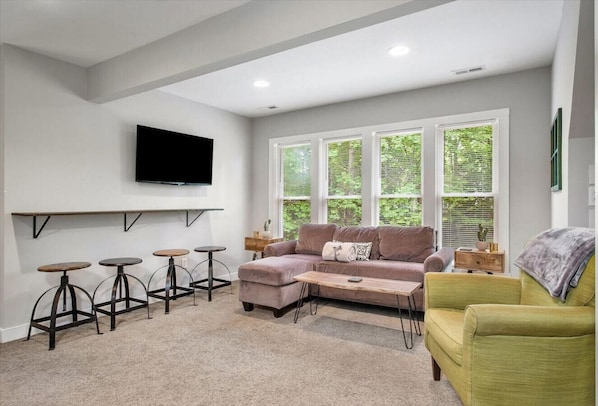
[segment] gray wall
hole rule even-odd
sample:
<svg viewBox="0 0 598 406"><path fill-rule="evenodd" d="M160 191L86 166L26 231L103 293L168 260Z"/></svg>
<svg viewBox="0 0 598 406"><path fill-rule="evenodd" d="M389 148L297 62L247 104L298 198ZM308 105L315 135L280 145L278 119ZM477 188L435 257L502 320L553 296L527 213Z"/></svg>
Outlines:
<svg viewBox="0 0 598 406"><path fill-rule="evenodd" d="M558 108L562 108L562 130L563 152L562 158L563 170L563 185L562 190L551 194L551 226L556 227L577 226L581 225L580 216L587 218L587 191L577 187L580 177L587 178L587 169L578 173L578 170L594 161L594 156L582 153L574 145L578 138L591 138L594 131L594 118L592 114L594 107L594 82L593 73L594 69L591 51L593 47L593 2L589 1L572 0L564 2L563 13L552 68L552 90L551 113L554 117Z"/></svg>
<svg viewBox="0 0 598 406"><path fill-rule="evenodd" d="M504 108L510 108L510 246L506 248L512 261L530 236L550 227L550 171L547 153L549 148L550 98L551 83L550 68L542 68L517 73L400 93L255 119L253 123L253 212L255 218L268 218L268 184L266 175L268 171L268 143L270 138L335 130L377 124L382 124Z"/></svg>
<svg viewBox="0 0 598 406"><path fill-rule="evenodd" d="M71 273L72 281L92 292L98 283L115 271L98 265L99 260L111 257L131 256L143 258L143 263L130 268L129 272L147 282L152 272L165 263L165 259L151 256L153 251L168 248L185 248L191 250L188 263L192 266L206 257L192 251L194 247L211 244L227 246L227 251L217 254L234 272L239 264L250 259L250 253L244 251L243 238L248 229L250 186L250 120L207 106L187 101L159 91L151 91L101 105L85 101L86 73L84 69L7 45L2 45L4 100L0 114L3 118L3 145L2 174L4 186L3 234L4 242L0 273L0 338L2 342L26 336L31 310L37 297L48 288L57 284L61 275L36 272L38 266L63 261L89 261L93 267ZM212 186L179 186L141 184L134 182L135 127L138 123L213 138L215 152L214 181ZM128 233L123 231L123 216L115 214L53 217L37 240L32 238L32 219L12 216L11 212L170 209L190 207L220 207L225 211L204 213L190 228L185 227L185 214L144 214ZM156 164L167 165L174 156Z"/></svg>

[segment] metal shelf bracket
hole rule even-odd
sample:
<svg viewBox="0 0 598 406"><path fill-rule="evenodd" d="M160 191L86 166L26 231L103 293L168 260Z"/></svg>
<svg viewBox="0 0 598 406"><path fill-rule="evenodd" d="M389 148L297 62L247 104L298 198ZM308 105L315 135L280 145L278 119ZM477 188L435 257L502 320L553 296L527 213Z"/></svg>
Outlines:
<svg viewBox="0 0 598 406"><path fill-rule="evenodd" d="M37 217L39 216L33 216L33 238L36 240L52 216L50 215L48 215L43 223L39 229L38 231L37 228Z"/></svg>
<svg viewBox="0 0 598 406"><path fill-rule="evenodd" d="M127 214L125 211L124 216L124 231L126 232L130 230L130 229L141 216L144 213L142 212L138 213L138 214L135 218L131 223L131 224L127 226Z"/></svg>
<svg viewBox="0 0 598 406"><path fill-rule="evenodd" d="M190 210L187 210L186 213L186 226L189 227L206 211L204 210L198 210L199 212L197 216L190 222L189 221L189 214Z"/></svg>

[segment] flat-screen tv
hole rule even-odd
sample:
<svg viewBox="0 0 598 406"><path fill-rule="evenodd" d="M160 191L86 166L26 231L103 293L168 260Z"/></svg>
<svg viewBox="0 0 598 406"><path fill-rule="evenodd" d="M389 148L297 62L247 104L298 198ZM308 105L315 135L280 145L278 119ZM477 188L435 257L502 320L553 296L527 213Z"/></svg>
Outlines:
<svg viewBox="0 0 598 406"><path fill-rule="evenodd" d="M137 125L136 164L136 181L177 185L212 185L213 139L140 125Z"/></svg>

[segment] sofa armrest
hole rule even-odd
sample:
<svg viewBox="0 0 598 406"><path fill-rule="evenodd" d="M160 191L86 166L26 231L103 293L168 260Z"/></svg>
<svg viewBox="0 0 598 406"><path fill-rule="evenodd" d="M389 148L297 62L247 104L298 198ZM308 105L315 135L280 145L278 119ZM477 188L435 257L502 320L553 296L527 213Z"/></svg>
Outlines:
<svg viewBox="0 0 598 406"><path fill-rule="evenodd" d="M267 257L276 256L280 256L290 254L295 254L295 248L297 244L297 240L291 240L287 241L284 241L270 244L265 247L264 252L264 256Z"/></svg>
<svg viewBox="0 0 598 406"><path fill-rule="evenodd" d="M450 265L453 259L454 255L454 248L444 247L428 257L424 260L424 272L440 272Z"/></svg>
<svg viewBox="0 0 598 406"><path fill-rule="evenodd" d="M432 272L425 274L424 279L425 309L444 308L463 310L469 305L476 304L520 304L520 282L518 278L481 274L465 274Z"/></svg>
<svg viewBox="0 0 598 406"><path fill-rule="evenodd" d="M595 334L595 308L590 306L545 306L511 305L481 304L468 306L465 312L464 335L491 336L497 335L504 336L553 337L572 337L591 334Z"/></svg>

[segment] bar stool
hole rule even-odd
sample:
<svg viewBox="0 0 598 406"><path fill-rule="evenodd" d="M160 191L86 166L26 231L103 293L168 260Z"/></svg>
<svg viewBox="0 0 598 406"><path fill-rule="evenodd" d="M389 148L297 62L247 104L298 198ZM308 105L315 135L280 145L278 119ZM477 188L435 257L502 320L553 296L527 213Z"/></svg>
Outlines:
<svg viewBox="0 0 598 406"><path fill-rule="evenodd" d="M149 319L151 318L149 309L147 289L144 283L138 278L124 272L124 266L134 265L142 262L141 258L127 257L122 258L110 258L99 261L99 264L104 266L117 267L117 272L116 276L110 276L102 281L94 290L93 299L95 304L95 297L98 290L103 283L114 277L114 282L112 288L111 299L95 305L96 312L102 313L111 317L110 331L115 330L115 321L116 315L146 307ZM130 277L137 281L144 289L146 299L144 300L135 298L130 296L129 282L128 277ZM125 302L125 307L116 311L116 303ZM110 310L101 308L110 305ZM132 306L131 302L139 303ZM123 284L124 286L124 297L123 294Z"/></svg>
<svg viewBox="0 0 598 406"><path fill-rule="evenodd" d="M76 270L90 267L92 263L86 262L66 262L40 266L38 272L62 272L60 284L49 289L42 294L35 303L32 313L27 339L30 339L32 327L42 330L49 333L49 350L55 349L55 340L56 332L66 329L95 321L97 333L100 334L99 326L92 298L87 291L80 287L69 283L68 271ZM54 295L50 316L34 318L36 309L41 300L46 294L55 289L57 289ZM91 312L87 312L80 310L77 306L77 300L75 288L85 294L90 302ZM68 316L72 318L71 322L57 326L57 319ZM67 289L70 296L71 309L67 311ZM62 312L59 312L58 306L62 296ZM50 325L41 324L50 320ZM85 318L79 319L79 315Z"/></svg>
<svg viewBox="0 0 598 406"><path fill-rule="evenodd" d="M169 264L159 268L152 274L148 283L148 296L160 299L165 301L165 314L169 314L169 306L170 300L175 300L180 297L191 295L193 295L193 304L195 307L195 289L192 287L193 279L190 272L185 268L174 263L173 257L186 255L190 252L185 249L167 249L153 252L153 256L169 257ZM151 286L151 282L155 275L161 270L166 267L168 268L165 283L165 287L152 290L149 290ZM182 269L189 275L190 280L189 287L177 286L176 271L177 266ZM178 289L180 292L176 293ZM171 289L173 293L170 293Z"/></svg>
<svg viewBox="0 0 598 406"><path fill-rule="evenodd" d="M231 285L232 277L229 268L222 262L213 258L213 252L217 252L226 250L226 247L220 246L202 246L194 249L194 251L203 253L208 252L208 259L201 262L196 265L191 272L191 273L200 265L207 261L208 261L208 278L193 282L190 286L208 291L208 301L211 301L212 297L212 290L227 286L231 286L231 294L233 294L232 283ZM213 277L213 260L219 263L227 269L229 276L229 280L226 280ZM220 284L214 285L213 281L219 282ZM207 286L202 284L207 283Z"/></svg>

